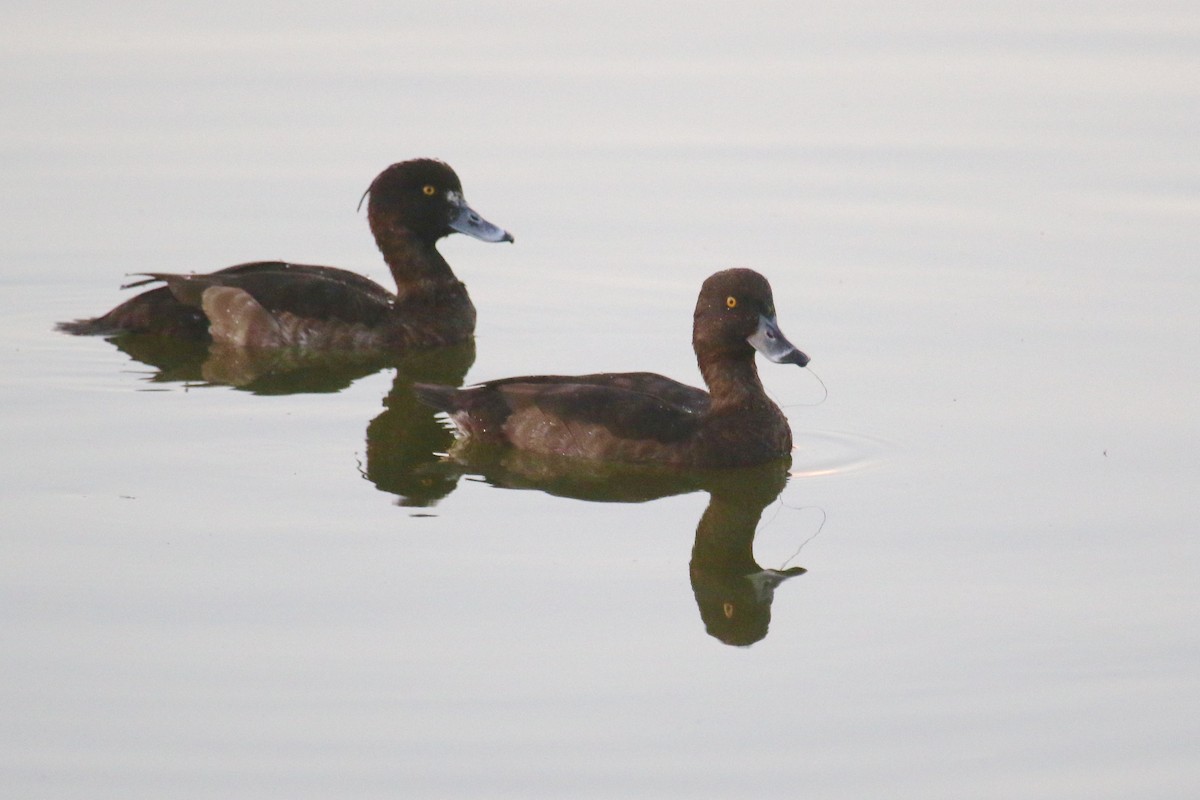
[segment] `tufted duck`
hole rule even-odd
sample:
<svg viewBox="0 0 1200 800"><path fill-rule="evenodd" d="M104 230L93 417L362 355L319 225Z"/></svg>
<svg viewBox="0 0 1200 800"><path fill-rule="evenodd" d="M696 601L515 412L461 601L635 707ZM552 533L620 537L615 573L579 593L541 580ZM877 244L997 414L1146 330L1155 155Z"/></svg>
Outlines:
<svg viewBox="0 0 1200 800"><path fill-rule="evenodd" d="M716 468L755 465L791 454L792 434L782 411L766 395L753 362L756 349L773 362L806 365L810 359L783 336L777 324L771 289L765 277L750 269L729 269L710 276L703 284L694 313L693 346L708 393L653 373L607 373L578 376L529 376L498 380L463 389L427 384L413 384L418 399L448 414L459 435L467 440L505 444L532 452L632 463L654 463L697 468Z"/></svg>
<svg viewBox="0 0 1200 800"><path fill-rule="evenodd" d="M123 288L158 282L167 284L141 293L99 317L58 324L59 329L69 333L109 335L145 333L214 341L240 347L295 347L317 350L376 350L394 352L448 345L467 340L473 335L476 313L465 287L436 248L437 240L457 231L488 242L514 241L510 234L486 221L465 203L459 178L447 164L429 158L396 163L377 176L366 192L370 228L397 284L396 295L359 274L337 268L276 262L245 263L208 274L146 273L147 277Z"/></svg>

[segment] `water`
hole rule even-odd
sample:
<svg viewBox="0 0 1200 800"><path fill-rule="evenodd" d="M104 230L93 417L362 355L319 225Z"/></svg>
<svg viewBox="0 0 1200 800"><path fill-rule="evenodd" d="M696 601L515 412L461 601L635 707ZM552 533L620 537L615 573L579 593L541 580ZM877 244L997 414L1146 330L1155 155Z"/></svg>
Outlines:
<svg viewBox="0 0 1200 800"><path fill-rule="evenodd" d="M1190 797L1200 776L1193 489L1197 482L1198 327L1200 15L1187 4L862 4L831 10L782 3L734 11L594 4L564 15L540 4L438 4L429 8L211 5L164 14L136 5L21 8L2 32L3 104L2 472L0 789L8 797L649 796ZM643 502L586 501L452 469L432 456L450 440L408 404L406 381L428 369L466 369L467 381L524 373L646 369L698 381L689 346L690 312L703 277L732 265L754 266L773 281L781 325L821 377L763 363L763 381L790 416L799 449L777 500L743 487L668 486ZM461 173L469 202L518 238L511 247L451 238L442 247L481 311L473 360L255 383L240 363L161 372L102 341L56 335L51 323L111 308L127 272L204 270L269 257L338 265L387 281L356 201L382 166L417 154L443 157ZM747 610L756 614L740 647L723 642L723 622ZM739 584L720 564L776 571Z"/></svg>

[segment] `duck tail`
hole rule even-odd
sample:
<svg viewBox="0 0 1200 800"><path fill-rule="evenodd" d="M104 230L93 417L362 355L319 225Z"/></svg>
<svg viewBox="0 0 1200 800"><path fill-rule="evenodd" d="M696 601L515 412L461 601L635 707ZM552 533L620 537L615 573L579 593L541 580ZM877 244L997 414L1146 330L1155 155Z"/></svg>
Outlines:
<svg viewBox="0 0 1200 800"><path fill-rule="evenodd" d="M127 333L142 333L166 335L198 340L207 338L208 322L200 308L187 305L179 301L165 285L148 290L128 300L100 316L56 323L56 329L67 334L82 335L115 336ZM149 280L136 285L153 282Z"/></svg>
<svg viewBox="0 0 1200 800"><path fill-rule="evenodd" d="M84 336L96 336L111 335L121 332L121 328L108 319L108 315L97 317L79 319L55 323L55 330L68 334Z"/></svg>
<svg viewBox="0 0 1200 800"><path fill-rule="evenodd" d="M451 413L458 408L457 397L460 390L451 386L427 383L414 383L412 387L414 394L419 401L440 411Z"/></svg>

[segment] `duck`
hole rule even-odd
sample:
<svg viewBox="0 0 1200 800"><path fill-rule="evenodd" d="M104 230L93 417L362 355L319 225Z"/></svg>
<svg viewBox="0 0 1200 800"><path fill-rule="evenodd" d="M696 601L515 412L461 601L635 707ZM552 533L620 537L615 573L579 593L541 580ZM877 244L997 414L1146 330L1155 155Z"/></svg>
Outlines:
<svg viewBox="0 0 1200 800"><path fill-rule="evenodd" d="M440 239L458 232L486 242L514 242L513 235L483 218L465 201L460 179L449 165L437 159L419 158L393 164L381 172L365 191L370 229L397 285L395 294L364 276L339 268L275 261L248 262L205 274L145 273L122 289L161 283L97 317L59 323L58 330L79 335L153 334L248 348L295 348L318 351L361 351L399 353L458 344L473 337L477 313L466 290L436 246Z"/></svg>
<svg viewBox="0 0 1200 800"><path fill-rule="evenodd" d="M446 415L461 445L497 445L540 454L585 459L697 469L744 467L790 457L793 439L787 419L763 388L755 362L756 350L772 362L805 366L811 360L785 337L779 327L771 287L766 278L750 268L735 268L714 273L703 282L693 316L693 348L707 392L652 372L600 373L575 376L541 375L506 378L462 388L426 383L412 385L416 398Z"/></svg>

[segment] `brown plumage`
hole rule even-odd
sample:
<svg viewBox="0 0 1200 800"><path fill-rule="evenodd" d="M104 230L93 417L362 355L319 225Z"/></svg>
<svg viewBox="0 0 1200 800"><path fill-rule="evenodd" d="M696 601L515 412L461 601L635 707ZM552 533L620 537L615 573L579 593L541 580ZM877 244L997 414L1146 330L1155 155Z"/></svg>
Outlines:
<svg viewBox="0 0 1200 800"><path fill-rule="evenodd" d="M693 345L707 392L652 373L604 373L576 376L530 376L502 379L463 389L426 384L413 385L419 399L447 414L462 436L484 442L501 443L533 452L634 463L659 463L690 467L727 467L759 464L791 453L791 431L781 410L765 394L753 360L756 348L777 363L808 364L808 357L791 345L777 327L771 289L765 278L750 269L734 269L715 273L703 283L694 314Z"/></svg>
<svg viewBox="0 0 1200 800"><path fill-rule="evenodd" d="M247 263L206 274L146 273L147 278L126 285L131 288L161 281L164 285L141 293L99 317L58 324L59 329L74 334L115 335L123 333L144 333L216 341L243 347L293 347L336 350L380 350L394 352L459 343L473 336L476 314L466 290L436 248L437 240L457 231L491 242L513 241L512 235L480 218L463 200L461 183L452 169L441 161L418 159L392 165L376 177L367 191L369 225L398 288L395 295L363 276L337 268L272 261Z"/></svg>

